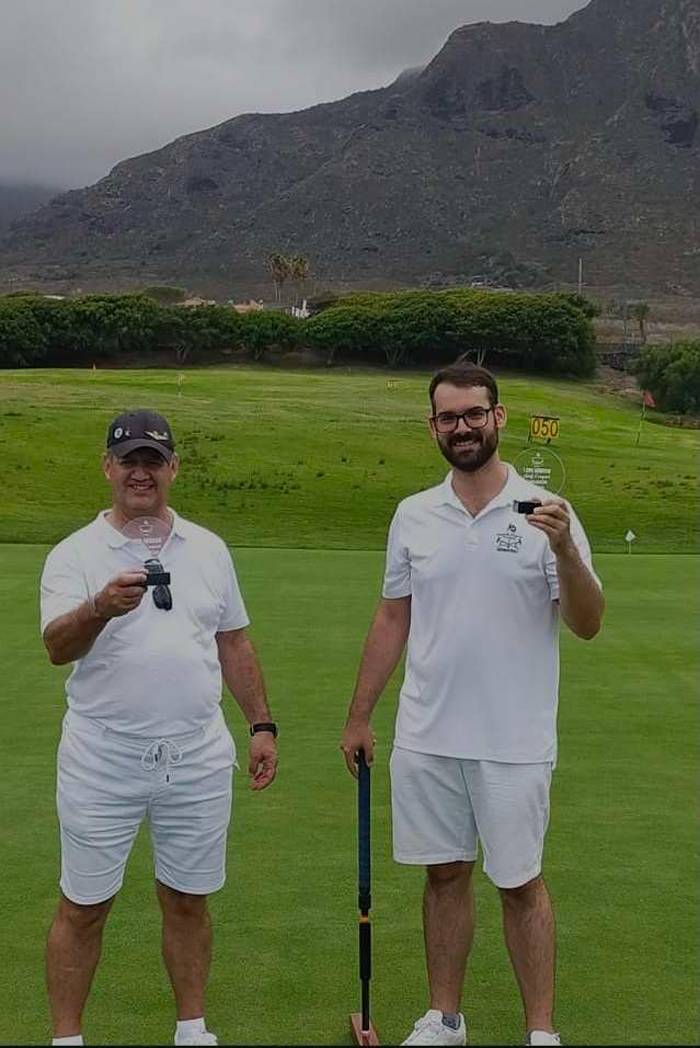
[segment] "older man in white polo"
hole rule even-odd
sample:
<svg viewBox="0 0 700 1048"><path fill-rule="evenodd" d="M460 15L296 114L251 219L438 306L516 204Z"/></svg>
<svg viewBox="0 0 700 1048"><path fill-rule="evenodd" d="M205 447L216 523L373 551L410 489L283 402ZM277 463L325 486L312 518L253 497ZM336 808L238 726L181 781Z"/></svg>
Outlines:
<svg viewBox="0 0 700 1048"><path fill-rule="evenodd" d="M394 856L401 863L427 866L423 919L431 1006L403 1043L413 1045L465 1045L467 1034L460 1003L475 921L471 876L480 842L486 874L501 892L506 942L523 1002L527 1045L560 1045L553 1023L555 938L552 904L540 871L549 811L549 787L556 756L556 717L558 693L558 631L560 618L579 638L592 638L600 628L604 602L584 531L571 506L525 481L498 454L499 434L507 419L493 376L485 369L459 362L435 374L430 386L432 435L452 469L442 484L403 500L390 527L383 597L367 638L341 746L352 773L359 748L372 760L371 714L407 643L408 649L391 762ZM526 517L515 511L514 502L539 500L542 504Z"/></svg>
<svg viewBox="0 0 700 1048"><path fill-rule="evenodd" d="M205 991L211 956L211 930L206 897L223 886L236 751L220 707L223 678L251 726L249 769L255 791L269 786L276 772L276 727L271 719L256 655L245 630L249 622L230 555L221 538L180 516L167 503L179 467L170 426L162 416L145 409L123 413L109 426L103 468L112 493L112 507L53 548L46 561L41 582L42 636L53 664L74 663L66 687L68 707L58 754L57 798L61 843L61 895L47 945L47 977L55 1044L82 1044L82 1014L100 954L103 927L124 875L127 859L142 820L149 821L154 851L156 888L163 919L162 951L176 1001L175 1044L217 1044L205 1023ZM148 549L131 535L130 524L146 517L149 529L162 531L158 585L147 585Z"/></svg>

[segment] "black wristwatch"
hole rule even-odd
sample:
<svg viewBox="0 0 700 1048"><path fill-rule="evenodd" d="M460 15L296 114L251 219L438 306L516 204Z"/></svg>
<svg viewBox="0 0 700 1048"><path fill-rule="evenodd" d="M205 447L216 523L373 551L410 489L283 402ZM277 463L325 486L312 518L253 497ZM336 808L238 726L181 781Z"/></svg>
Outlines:
<svg viewBox="0 0 700 1048"><path fill-rule="evenodd" d="M277 724L273 722L259 722L251 725L249 730L251 736L261 732L269 732L276 738L278 733Z"/></svg>

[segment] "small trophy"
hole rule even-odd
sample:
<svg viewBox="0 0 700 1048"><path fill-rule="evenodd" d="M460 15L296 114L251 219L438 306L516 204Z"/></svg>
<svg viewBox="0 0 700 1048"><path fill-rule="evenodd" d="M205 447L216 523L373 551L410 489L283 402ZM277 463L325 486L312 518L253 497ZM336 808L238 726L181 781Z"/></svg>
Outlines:
<svg viewBox="0 0 700 1048"><path fill-rule="evenodd" d="M171 577L169 572L164 571L159 556L171 530L171 525L163 519L157 517L144 516L130 519L122 528L122 534L131 539L142 543L148 555L143 564L147 574L145 587L153 587L153 601L160 610L172 610L172 594L170 588Z"/></svg>
<svg viewBox="0 0 700 1048"><path fill-rule="evenodd" d="M566 471L562 460L557 453L547 446L532 444L520 451L513 461L513 465L517 472L526 480L539 487L544 488L553 495L558 495L563 490L566 479ZM514 501L513 508L516 513L533 514L535 506L540 505L540 500Z"/></svg>

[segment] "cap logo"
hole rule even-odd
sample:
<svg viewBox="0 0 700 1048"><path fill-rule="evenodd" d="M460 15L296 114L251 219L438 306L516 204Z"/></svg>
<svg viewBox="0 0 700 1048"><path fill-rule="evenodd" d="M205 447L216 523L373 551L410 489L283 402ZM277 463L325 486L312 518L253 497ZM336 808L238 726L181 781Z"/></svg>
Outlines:
<svg viewBox="0 0 700 1048"><path fill-rule="evenodd" d="M117 427L113 433L113 438L118 441L123 436L130 437L130 430L128 429L125 430L121 427Z"/></svg>
<svg viewBox="0 0 700 1048"><path fill-rule="evenodd" d="M156 429L151 431L145 431L145 434L155 440L164 441L169 440L169 436L167 432L163 433L159 433Z"/></svg>

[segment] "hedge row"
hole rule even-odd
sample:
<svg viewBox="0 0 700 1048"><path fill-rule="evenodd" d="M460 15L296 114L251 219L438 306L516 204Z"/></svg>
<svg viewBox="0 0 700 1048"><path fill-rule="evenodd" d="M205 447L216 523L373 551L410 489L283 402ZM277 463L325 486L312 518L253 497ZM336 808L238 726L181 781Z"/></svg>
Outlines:
<svg viewBox="0 0 700 1048"><path fill-rule="evenodd" d="M56 300L36 295L0 297L0 367L27 367L41 365L78 365L126 353L147 355L154 350L170 349L182 363L200 354L242 348L257 358L267 349L308 346L325 351L330 364L337 353L382 361L395 368L412 360L449 359L466 352L490 364L502 360L535 371L587 376L595 369L594 344L590 305L574 295L495 293L465 289L440 292L408 292L354 295L335 301L328 309L305 321L277 312L265 311L240 314L229 306L207 305L190 308L159 303L144 294L93 295L75 299Z"/></svg>
<svg viewBox="0 0 700 1048"><path fill-rule="evenodd" d="M290 347L299 343L299 322L284 314L260 312L241 315L229 306L207 305L190 308L160 305L146 295L125 295L93 295L75 299L56 300L39 296L8 296L0 299L0 367L26 367L42 365L73 366L123 354L142 354L145 358L154 350L170 349L181 363L196 354L242 347L258 357L270 346Z"/></svg>
<svg viewBox="0 0 700 1048"><path fill-rule="evenodd" d="M338 350L351 353L381 352L390 366L397 366L419 353L456 355L470 352L477 359L491 361L507 358L512 365L535 371L587 375L595 370L594 335L591 319L594 310L583 300L564 294L520 294L457 289L439 292L364 293L340 299L310 322L313 342L333 353Z"/></svg>

